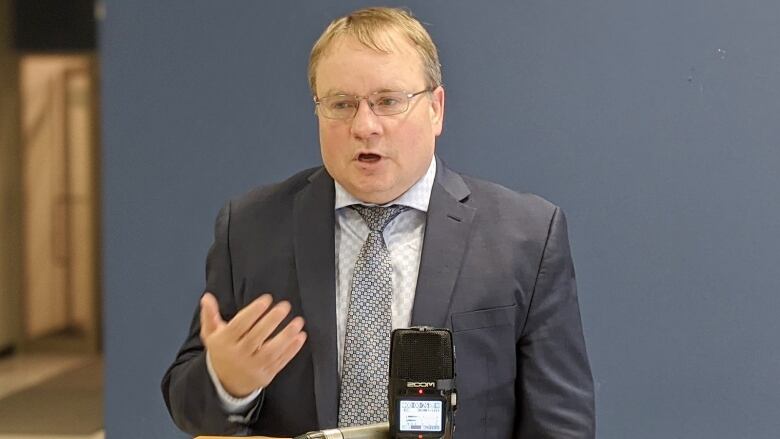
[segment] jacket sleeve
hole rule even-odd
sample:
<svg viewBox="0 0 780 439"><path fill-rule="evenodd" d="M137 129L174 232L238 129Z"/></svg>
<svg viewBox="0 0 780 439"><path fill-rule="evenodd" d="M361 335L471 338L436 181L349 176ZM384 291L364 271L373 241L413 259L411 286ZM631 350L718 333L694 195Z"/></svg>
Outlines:
<svg viewBox="0 0 780 439"><path fill-rule="evenodd" d="M583 335L573 264L570 251L565 216L560 209L556 208L551 219L549 230L528 309L528 314L517 345L517 367L516 394L518 405L515 430L515 438L591 439L595 437L595 423L593 382Z"/></svg>
<svg viewBox="0 0 780 439"><path fill-rule="evenodd" d="M195 310L188 335L175 360L165 374L162 381L162 391L165 402L174 423L182 430L193 435L228 435L247 434L249 425L256 421L259 415L264 393L260 394L255 403L244 415L229 414L225 411L207 369L205 351L199 336L200 329L199 312L199 305ZM220 210L216 221L214 240L208 254L206 266L206 290L212 293L216 296L223 319L227 321L237 313L238 309L233 292L232 267L229 244L230 219L231 207L229 203Z"/></svg>

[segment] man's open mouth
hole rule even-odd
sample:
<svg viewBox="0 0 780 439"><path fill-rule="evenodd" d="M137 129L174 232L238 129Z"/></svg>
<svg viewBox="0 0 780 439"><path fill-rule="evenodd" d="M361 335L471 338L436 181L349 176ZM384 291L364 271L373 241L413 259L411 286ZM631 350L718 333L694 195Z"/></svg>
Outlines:
<svg viewBox="0 0 780 439"><path fill-rule="evenodd" d="M360 162L364 162L371 163L379 161L381 158L381 156L376 154L370 153L366 153L364 154L359 154L358 159Z"/></svg>

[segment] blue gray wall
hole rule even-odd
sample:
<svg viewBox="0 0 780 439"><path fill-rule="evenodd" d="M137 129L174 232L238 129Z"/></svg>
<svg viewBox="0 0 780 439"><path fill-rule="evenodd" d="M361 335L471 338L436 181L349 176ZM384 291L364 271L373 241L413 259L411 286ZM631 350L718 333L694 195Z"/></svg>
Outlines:
<svg viewBox="0 0 780 439"><path fill-rule="evenodd" d="M775 0L569 1L438 1L405 1L428 26L440 47L448 96L445 129L437 152L454 168L551 199L567 210L587 341L596 382L600 438L776 438L780 429L780 281L775 272L780 252L780 3ZM205 254L210 243L213 218L225 199L260 184L276 181L303 167L320 163L315 122L304 72L310 46L331 18L368 3L352 1L109 1L101 30L103 81L105 315L107 366L106 424L108 437L177 437L160 397L159 381L184 336L203 284Z"/></svg>

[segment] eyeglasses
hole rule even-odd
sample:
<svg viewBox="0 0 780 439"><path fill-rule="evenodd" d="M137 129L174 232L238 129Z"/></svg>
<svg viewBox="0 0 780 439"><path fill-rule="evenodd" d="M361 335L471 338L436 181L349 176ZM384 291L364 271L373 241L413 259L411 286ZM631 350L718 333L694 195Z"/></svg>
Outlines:
<svg viewBox="0 0 780 439"><path fill-rule="evenodd" d="M387 116L399 114L408 110L410 101L414 97L423 93L432 91L427 88L415 93L410 93L403 91L388 91L376 92L366 96L353 96L340 94L314 99L318 114L326 118L343 120L353 118L356 114L361 100L365 99L373 113L378 116Z"/></svg>

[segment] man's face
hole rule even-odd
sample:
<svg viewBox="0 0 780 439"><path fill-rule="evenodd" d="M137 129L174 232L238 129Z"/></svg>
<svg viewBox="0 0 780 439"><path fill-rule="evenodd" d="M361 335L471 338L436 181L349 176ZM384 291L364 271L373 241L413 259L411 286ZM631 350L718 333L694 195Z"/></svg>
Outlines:
<svg viewBox="0 0 780 439"><path fill-rule="evenodd" d="M334 120L319 116L319 132L323 162L330 175L350 193L364 202L384 204L400 196L425 174L434 154L435 139L442 131L444 104L444 89L439 87L430 94L424 93L411 99L407 111L398 115L378 116L374 114L365 100L361 101L354 119ZM402 91L414 93L425 89L426 83L420 58L408 42L399 36L393 36L394 50L389 54L377 52L348 37L333 42L320 61L316 70L317 98L338 94L366 96L379 91Z"/></svg>

